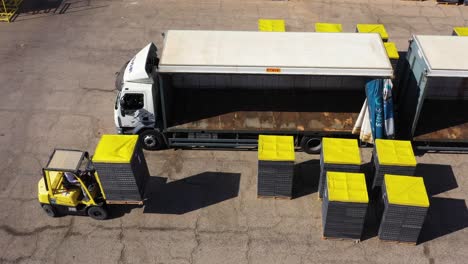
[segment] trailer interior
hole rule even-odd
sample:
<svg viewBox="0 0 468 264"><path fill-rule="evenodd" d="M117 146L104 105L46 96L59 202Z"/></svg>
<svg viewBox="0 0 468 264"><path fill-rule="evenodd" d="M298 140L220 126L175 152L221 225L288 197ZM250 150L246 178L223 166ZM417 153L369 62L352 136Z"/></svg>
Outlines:
<svg viewBox="0 0 468 264"><path fill-rule="evenodd" d="M324 132L351 132L365 98L364 85L370 79L366 77L319 76L291 76L253 75L192 75L171 75L165 83L165 88L168 120L167 131L174 132L202 131L207 132L249 132L261 130L267 132L289 133L299 131L319 133Z"/></svg>

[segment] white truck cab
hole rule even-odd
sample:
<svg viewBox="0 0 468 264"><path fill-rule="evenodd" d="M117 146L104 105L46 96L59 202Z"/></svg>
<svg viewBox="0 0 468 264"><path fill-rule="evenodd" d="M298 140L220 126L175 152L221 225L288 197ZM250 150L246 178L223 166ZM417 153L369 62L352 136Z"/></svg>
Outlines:
<svg viewBox="0 0 468 264"><path fill-rule="evenodd" d="M155 107L153 87L154 83L154 71L158 64L157 49L153 43L150 43L139 52L127 63L124 66L118 74L116 81L116 88L119 92L116 98L114 113L114 119L118 134L138 134L143 130L147 128L154 129L155 125L156 115L154 107ZM156 144L156 139L148 135L146 139L148 145Z"/></svg>

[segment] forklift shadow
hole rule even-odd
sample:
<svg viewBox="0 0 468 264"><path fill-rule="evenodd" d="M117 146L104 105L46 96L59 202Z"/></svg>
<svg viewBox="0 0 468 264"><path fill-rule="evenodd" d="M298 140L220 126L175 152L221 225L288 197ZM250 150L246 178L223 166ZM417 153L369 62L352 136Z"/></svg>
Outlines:
<svg viewBox="0 0 468 264"><path fill-rule="evenodd" d="M125 205L117 204L109 204L111 205L107 205L108 211L109 213L108 220L122 217L126 214L130 213L133 209L143 207L143 205L133 205L129 204Z"/></svg>
<svg viewBox="0 0 468 264"><path fill-rule="evenodd" d="M209 206L238 196L240 181L240 173L205 172L186 178L168 183L166 178L153 176L148 178L145 198L146 198L144 213L173 214L179 215Z"/></svg>
<svg viewBox="0 0 468 264"><path fill-rule="evenodd" d="M320 172L320 160L309 160L304 162L296 164L294 168L293 191L293 199L299 198L312 193L317 192L318 188L318 184Z"/></svg>
<svg viewBox="0 0 468 264"><path fill-rule="evenodd" d="M421 231L421 234L419 239L419 243L424 243L457 231L462 230L468 226L468 212L465 200L459 199L432 197L430 200L430 205L426 219Z"/></svg>
<svg viewBox="0 0 468 264"><path fill-rule="evenodd" d="M424 177L424 183L429 197L438 194L457 188L458 185L450 165L436 164L427 164L421 163L417 165L415 175Z"/></svg>

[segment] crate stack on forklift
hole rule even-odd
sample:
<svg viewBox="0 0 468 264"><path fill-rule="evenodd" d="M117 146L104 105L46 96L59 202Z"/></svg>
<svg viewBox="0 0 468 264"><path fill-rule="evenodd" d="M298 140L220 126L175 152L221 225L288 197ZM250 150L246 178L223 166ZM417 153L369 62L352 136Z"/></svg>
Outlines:
<svg viewBox="0 0 468 264"><path fill-rule="evenodd" d="M149 173L144 156L138 141L138 136L128 135L103 135L95 151L95 155L92 162L87 151L55 149L43 171L43 175L38 184L38 200L45 212L52 217L65 214L88 215L95 219L102 220L108 217L107 204L143 204L143 193Z"/></svg>

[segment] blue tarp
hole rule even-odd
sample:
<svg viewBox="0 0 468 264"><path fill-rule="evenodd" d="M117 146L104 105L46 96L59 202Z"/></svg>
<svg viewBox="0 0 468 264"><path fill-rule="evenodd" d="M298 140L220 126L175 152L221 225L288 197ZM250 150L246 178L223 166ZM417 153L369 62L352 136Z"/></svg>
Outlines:
<svg viewBox="0 0 468 264"><path fill-rule="evenodd" d="M391 97L391 87L392 89L391 81L387 80L378 79L370 81L366 84L366 94L367 98L372 135L374 139L383 138L391 138L394 136L393 113L393 103Z"/></svg>
<svg viewBox="0 0 468 264"><path fill-rule="evenodd" d="M394 124L394 113L393 108L392 91L393 85L390 79L386 79L384 80L383 81L383 96L384 118L384 122L385 134L386 138L394 138L395 133Z"/></svg>
<svg viewBox="0 0 468 264"><path fill-rule="evenodd" d="M374 139L383 138L383 94L382 96L383 89L383 85L382 80L378 79L370 81L366 84L366 95L368 100L369 116L371 127L372 135Z"/></svg>

